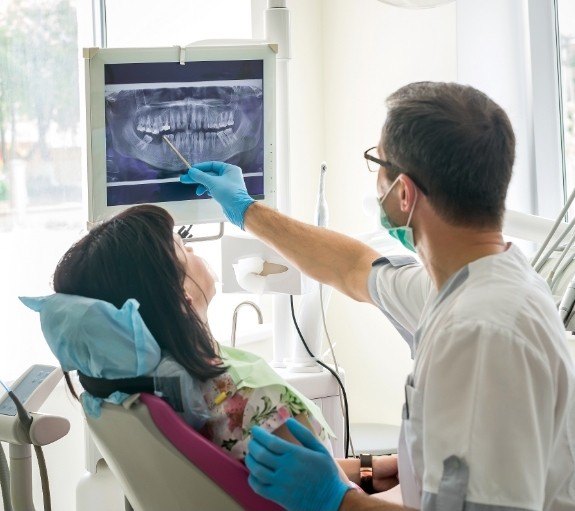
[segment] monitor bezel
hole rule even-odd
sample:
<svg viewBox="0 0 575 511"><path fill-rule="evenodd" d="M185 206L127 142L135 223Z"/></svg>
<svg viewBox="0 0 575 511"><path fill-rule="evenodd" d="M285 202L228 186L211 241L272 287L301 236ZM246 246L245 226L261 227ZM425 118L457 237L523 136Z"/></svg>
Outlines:
<svg viewBox="0 0 575 511"><path fill-rule="evenodd" d="M105 91L104 68L106 64L175 62L242 60L263 60L264 160L264 198L257 200L275 209L276 205L275 122L276 106L275 77L277 46L270 44L250 44L248 45L233 45L139 48L85 48L83 54L85 61L85 79L87 155L88 227L91 227L125 210L135 204L107 206L105 107ZM219 204L213 199L191 200L153 203L169 211L177 225L223 222L227 220Z"/></svg>

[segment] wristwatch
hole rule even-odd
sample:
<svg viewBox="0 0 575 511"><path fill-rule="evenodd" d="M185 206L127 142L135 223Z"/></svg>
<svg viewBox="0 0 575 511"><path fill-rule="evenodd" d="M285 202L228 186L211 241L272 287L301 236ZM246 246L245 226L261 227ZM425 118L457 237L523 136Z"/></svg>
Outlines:
<svg viewBox="0 0 575 511"><path fill-rule="evenodd" d="M374 493L373 481L373 477L372 454L360 454L359 458L360 460L360 487L368 494Z"/></svg>

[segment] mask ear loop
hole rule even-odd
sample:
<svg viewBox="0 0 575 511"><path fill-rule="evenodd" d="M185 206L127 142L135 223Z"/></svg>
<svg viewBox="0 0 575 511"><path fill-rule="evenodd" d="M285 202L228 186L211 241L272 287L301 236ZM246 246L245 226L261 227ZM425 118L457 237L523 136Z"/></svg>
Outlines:
<svg viewBox="0 0 575 511"><path fill-rule="evenodd" d="M406 228L410 226L410 223L414 212L418 197L418 193L417 188L415 191L415 195L414 204L410 212L406 226L405 226Z"/></svg>
<svg viewBox="0 0 575 511"><path fill-rule="evenodd" d="M379 203L382 207L383 203L389 195L393 188L399 180L399 175L394 181L390 187L387 191L382 197L383 198L379 199Z"/></svg>

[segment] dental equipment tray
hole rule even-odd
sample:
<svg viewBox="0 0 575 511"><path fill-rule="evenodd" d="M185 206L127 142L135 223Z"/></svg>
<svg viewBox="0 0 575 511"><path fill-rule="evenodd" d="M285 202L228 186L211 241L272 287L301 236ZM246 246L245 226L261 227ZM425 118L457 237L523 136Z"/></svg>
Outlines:
<svg viewBox="0 0 575 511"><path fill-rule="evenodd" d="M33 365L24 373L11 385L11 389L24 406L28 412L35 412L39 409L58 383L62 376L61 369L55 366L43 365ZM0 416L16 416L16 407L6 392L0 398Z"/></svg>

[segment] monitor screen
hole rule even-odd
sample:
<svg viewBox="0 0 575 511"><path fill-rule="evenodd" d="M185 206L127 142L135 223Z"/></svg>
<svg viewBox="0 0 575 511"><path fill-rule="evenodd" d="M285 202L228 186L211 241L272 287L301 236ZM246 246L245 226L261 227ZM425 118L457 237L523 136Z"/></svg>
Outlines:
<svg viewBox="0 0 575 511"><path fill-rule="evenodd" d="M92 148L97 147L93 136L103 137L101 151L91 152L88 185L92 202L90 222L98 221L132 205L146 203L158 204L173 212L183 224L182 212L187 211L186 223L224 220L207 194L197 196L196 187L180 183L179 178L189 165L205 161L223 161L239 166L242 170L248 193L257 200L273 199L273 161L270 149L273 145L273 103L274 89L269 85L269 45L259 45L242 52L238 47L187 48L190 54L184 65L174 58L174 49L162 49L172 53L171 62L160 57L159 49L125 49L125 58L118 58L118 49L99 50L95 55L100 57L99 69L89 69L91 99L90 112ZM94 115L99 107L94 101L100 94L103 105L103 130L95 130ZM203 208L199 203L211 203Z"/></svg>

